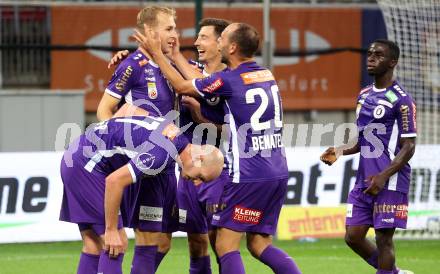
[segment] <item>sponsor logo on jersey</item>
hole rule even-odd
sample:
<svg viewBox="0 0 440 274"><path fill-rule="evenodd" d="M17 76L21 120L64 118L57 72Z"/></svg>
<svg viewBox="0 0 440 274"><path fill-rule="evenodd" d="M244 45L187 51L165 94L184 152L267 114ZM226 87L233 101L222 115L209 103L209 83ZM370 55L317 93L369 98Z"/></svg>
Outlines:
<svg viewBox="0 0 440 274"><path fill-rule="evenodd" d="M394 223L394 218L389 218L385 219L380 220L385 223Z"/></svg>
<svg viewBox="0 0 440 274"><path fill-rule="evenodd" d="M407 219L408 215L408 206L405 204L384 204L386 203L379 204L375 203L374 206L373 213L374 215L381 214L392 214L396 217L395 218L402 219ZM393 223L394 222L394 218L393 218L389 218L393 220L389 222ZM384 219L381 220L384 222Z"/></svg>
<svg viewBox="0 0 440 274"><path fill-rule="evenodd" d="M407 219L408 217L408 206L403 204L399 205L397 205L396 210L395 217L399 219Z"/></svg>
<svg viewBox="0 0 440 274"><path fill-rule="evenodd" d="M401 105L400 110L402 118L402 129L405 131L409 131L409 106L407 105Z"/></svg>
<svg viewBox="0 0 440 274"><path fill-rule="evenodd" d="M179 207L179 223L181 223L186 224L187 218L187 210L181 209Z"/></svg>
<svg viewBox="0 0 440 274"><path fill-rule="evenodd" d="M403 90L397 85L392 86L397 90L402 97L406 97L407 96Z"/></svg>
<svg viewBox="0 0 440 274"><path fill-rule="evenodd" d="M144 206L140 206L139 216L139 220L153 221L156 222L162 222L163 214L163 208L157 207Z"/></svg>
<svg viewBox="0 0 440 274"><path fill-rule="evenodd" d="M154 77L147 77L149 76L145 77L145 80L152 82L155 82L156 80L156 78Z"/></svg>
<svg viewBox="0 0 440 274"><path fill-rule="evenodd" d="M128 66L125 70L121 78L117 81L116 85L116 89L119 91L123 91L124 90L128 80L132 74L133 70L132 66Z"/></svg>
<svg viewBox="0 0 440 274"><path fill-rule="evenodd" d="M240 74L241 77L245 85L262 82L273 81L274 79L273 75L272 74L269 70L261 70L259 71L249 72Z"/></svg>
<svg viewBox="0 0 440 274"><path fill-rule="evenodd" d="M416 114L416 106L413 102L412 104L413 108L413 118L412 116L413 120L413 123L414 129L417 129Z"/></svg>
<svg viewBox="0 0 440 274"><path fill-rule="evenodd" d="M141 153L137 158L136 166L141 170L145 170L150 169L153 165L155 160L155 156L154 156L149 153Z"/></svg>
<svg viewBox="0 0 440 274"><path fill-rule="evenodd" d="M385 95L390 102L393 103L398 100L398 97L390 90L386 92Z"/></svg>
<svg viewBox="0 0 440 274"><path fill-rule="evenodd" d="M234 221L242 223L254 224L258 224L260 221L262 217L262 211L254 209L252 209L240 206L235 206L234 208L233 219Z"/></svg>
<svg viewBox="0 0 440 274"><path fill-rule="evenodd" d="M154 76L154 72L152 68L147 68L146 67L145 72L148 76L153 77Z"/></svg>
<svg viewBox="0 0 440 274"><path fill-rule="evenodd" d="M347 204L346 211L346 217L351 218L353 214L353 204Z"/></svg>
<svg viewBox="0 0 440 274"><path fill-rule="evenodd" d="M154 83L147 83L148 91L148 97L151 99L156 99L158 95L158 90L157 92L156 84Z"/></svg>
<svg viewBox="0 0 440 274"><path fill-rule="evenodd" d="M208 93L212 93L217 90L222 86L223 86L223 83L222 79L219 78L212 83L204 88L203 91Z"/></svg>
<svg viewBox="0 0 440 274"><path fill-rule="evenodd" d="M148 60L144 59L138 62L139 66L141 66L141 67L146 65L147 63L148 65Z"/></svg>
<svg viewBox="0 0 440 274"><path fill-rule="evenodd" d="M378 119L382 118L385 114L385 107L382 105L378 105L378 107L377 105L373 111L373 114L374 118Z"/></svg>

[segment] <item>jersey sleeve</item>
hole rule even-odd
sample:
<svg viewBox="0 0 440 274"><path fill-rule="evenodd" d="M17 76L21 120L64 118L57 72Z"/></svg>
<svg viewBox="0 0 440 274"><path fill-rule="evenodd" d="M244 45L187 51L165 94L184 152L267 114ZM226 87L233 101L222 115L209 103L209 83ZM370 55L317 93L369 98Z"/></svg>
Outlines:
<svg viewBox="0 0 440 274"><path fill-rule="evenodd" d="M138 78L140 72L139 67L134 66L136 63L131 62L128 58L122 62L116 69L111 78L106 88L105 92L114 97L120 99L126 95L130 90L133 86Z"/></svg>
<svg viewBox="0 0 440 274"><path fill-rule="evenodd" d="M165 170L171 160L169 156L166 151L156 146L153 149L146 151L141 150L137 155L130 160L128 164L128 168L132 177L134 183L141 180L143 178L149 176L155 176Z"/></svg>
<svg viewBox="0 0 440 274"><path fill-rule="evenodd" d="M216 96L226 97L231 96L232 92L227 80L227 72L222 71L209 75L208 77L202 78L193 79L193 85L197 91L202 97L206 98L210 98Z"/></svg>
<svg viewBox="0 0 440 274"><path fill-rule="evenodd" d="M396 106L396 111L397 119L400 135L402 137L416 137L417 135L416 111L416 107L415 103L410 96L402 96Z"/></svg>

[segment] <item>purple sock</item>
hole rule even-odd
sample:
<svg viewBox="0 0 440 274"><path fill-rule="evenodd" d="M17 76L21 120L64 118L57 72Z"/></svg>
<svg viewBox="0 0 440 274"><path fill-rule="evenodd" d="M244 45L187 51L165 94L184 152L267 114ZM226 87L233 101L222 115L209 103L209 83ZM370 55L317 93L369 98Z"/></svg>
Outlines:
<svg viewBox="0 0 440 274"><path fill-rule="evenodd" d="M106 251L102 251L99 260L98 270L97 271L98 273L107 274L122 274L122 263L124 255L125 254L121 253L115 258L111 258L109 257L109 253Z"/></svg>
<svg viewBox="0 0 440 274"><path fill-rule="evenodd" d="M192 274L210 274L212 273L211 269L210 258L209 256L203 256L205 257L190 258L190 268L189 273Z"/></svg>
<svg viewBox="0 0 440 274"><path fill-rule="evenodd" d="M131 269L131 274L151 274L155 273L155 263L157 250L158 246L135 246L135 250L132 264Z"/></svg>
<svg viewBox="0 0 440 274"><path fill-rule="evenodd" d="M163 259L166 255L166 253L158 252L157 251L155 258L155 270L156 272L158 268Z"/></svg>
<svg viewBox="0 0 440 274"><path fill-rule="evenodd" d="M379 253L377 249L376 249L370 257L371 258L367 259L367 263L374 267L376 269L378 269L378 259ZM393 269L393 274L398 274L399 270L394 264Z"/></svg>
<svg viewBox="0 0 440 274"><path fill-rule="evenodd" d="M301 274L300 270L293 260L288 254L281 250L271 245L269 245L262 253L259 258L261 262L267 265L277 274Z"/></svg>
<svg viewBox="0 0 440 274"><path fill-rule="evenodd" d="M377 274L393 274L393 270L388 271L390 270L382 270L378 269L376 273Z"/></svg>
<svg viewBox="0 0 440 274"><path fill-rule="evenodd" d="M222 274L245 274L244 266L239 251L233 251L227 253L220 257L221 273Z"/></svg>
<svg viewBox="0 0 440 274"><path fill-rule="evenodd" d="M100 256L99 255L95 255L82 252L80 258L77 271L77 274L96 274L98 269L98 265Z"/></svg>

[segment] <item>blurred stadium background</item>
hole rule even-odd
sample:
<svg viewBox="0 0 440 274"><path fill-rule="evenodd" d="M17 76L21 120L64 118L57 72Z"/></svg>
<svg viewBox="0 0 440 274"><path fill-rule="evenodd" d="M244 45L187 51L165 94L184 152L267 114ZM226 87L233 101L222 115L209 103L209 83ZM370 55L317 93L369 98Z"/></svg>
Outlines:
<svg viewBox="0 0 440 274"><path fill-rule="evenodd" d="M408 230L397 232L397 263L418 273L437 273L440 254L440 134L439 127L440 61L440 1L433 0L341 0L271 0L269 13L264 13L263 1L241 0L216 1L210 0L178 1L0 1L0 273L74 273L79 253L79 234L75 226L57 222L62 193L62 184L58 173L61 154L66 144L96 120L96 108L113 70L106 69L108 60L119 49L133 49L137 46L130 38L138 10L147 4L165 4L176 8L182 48L189 57L196 58L192 47L199 17L217 17L253 24L263 35L265 14L270 14L270 40L261 51L272 54L257 58L272 67L279 85L284 105L285 142L290 173L289 188L281 215L277 236L279 243L296 259L305 273L374 273L344 245L343 240L346 198L354 182L357 157L341 158L332 169L319 163L319 156L325 147L348 139L350 125L355 119L355 100L361 87L371 82L365 70L365 49L374 39L389 37L400 45L402 54L397 71L398 78L417 102L418 148L412 161L413 173L411 185ZM188 265L185 239L178 239L158 273L186 273ZM245 258L249 273L270 273L268 268L264 268L247 254ZM131 259L129 252L124 264L127 270ZM30 244L30 242L57 242L61 243Z"/></svg>

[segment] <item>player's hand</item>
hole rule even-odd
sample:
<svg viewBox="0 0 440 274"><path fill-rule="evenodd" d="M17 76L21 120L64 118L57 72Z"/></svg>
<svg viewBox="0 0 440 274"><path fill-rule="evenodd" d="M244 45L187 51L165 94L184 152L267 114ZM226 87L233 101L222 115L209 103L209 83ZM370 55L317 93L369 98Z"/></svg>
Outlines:
<svg viewBox="0 0 440 274"><path fill-rule="evenodd" d="M376 195L384 188L385 184L388 179L389 178L385 176L379 173L379 174L371 176L369 176L366 180L365 178L365 182L369 182L370 184L367 189L363 190L365 194Z"/></svg>
<svg viewBox="0 0 440 274"><path fill-rule="evenodd" d="M113 230L106 230L105 233L104 238L105 250L108 251L110 257L116 257L121 253L123 252L123 246L119 233L117 229Z"/></svg>
<svg viewBox="0 0 440 274"><path fill-rule="evenodd" d="M192 117L195 122L200 123L202 122L203 118L201 111L201 109L200 102L196 99L192 97L188 96L182 96L182 105L186 106L190 111Z"/></svg>
<svg viewBox="0 0 440 274"><path fill-rule="evenodd" d="M330 166L339 158L340 154L335 147L330 147L320 156L320 160L324 163Z"/></svg>
<svg viewBox="0 0 440 274"><path fill-rule="evenodd" d="M168 58L173 61L176 60L177 56L179 56L181 54L180 51L180 47L179 36L175 39L174 44L174 45L171 52L169 53Z"/></svg>
<svg viewBox="0 0 440 274"><path fill-rule="evenodd" d="M197 178L198 179L193 179L192 181L195 186L198 186L204 182L202 180Z"/></svg>
<svg viewBox="0 0 440 274"><path fill-rule="evenodd" d="M129 55L129 51L127 50L121 50L123 51L119 51L113 56L108 64L108 69L109 69L113 66L115 66L119 64L122 61Z"/></svg>
<svg viewBox="0 0 440 274"><path fill-rule="evenodd" d="M133 36L134 39L139 42L140 46L148 52L153 56L160 52L161 52L161 41L158 32L155 31L150 27L145 24L144 25L144 33L139 32L136 28L135 30L135 34Z"/></svg>

